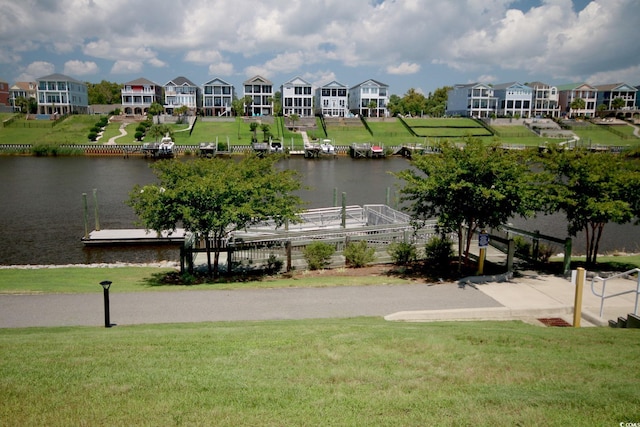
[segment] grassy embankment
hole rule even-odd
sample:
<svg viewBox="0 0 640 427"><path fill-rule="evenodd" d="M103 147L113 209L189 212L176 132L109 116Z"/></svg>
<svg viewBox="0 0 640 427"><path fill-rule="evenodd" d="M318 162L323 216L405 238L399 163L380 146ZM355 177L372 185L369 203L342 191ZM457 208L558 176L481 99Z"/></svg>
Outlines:
<svg viewBox="0 0 640 427"><path fill-rule="evenodd" d="M616 425L640 420L640 374L637 368L640 352L637 330L602 328L546 328L514 322L396 323L373 318L121 326L112 329L79 327L10 329L0 330L0 418L5 425L214 425L225 426L338 425L406 426L447 425L510 426Z"/></svg>
<svg viewBox="0 0 640 427"><path fill-rule="evenodd" d="M471 119L459 118L435 119L405 119L408 124L419 137L415 137L396 119L390 118L380 122L374 121L368 122L373 134L372 136L359 121L348 126L332 125L327 128L328 137L337 145L347 146L355 142L373 142L388 146L397 146L416 143L433 144L442 139L461 141L468 135L477 135L487 143L492 143L537 146L549 139L536 136L523 126L500 126L496 127L501 136L492 136L482 127ZM97 116L73 116L53 128L43 123L30 124L46 127L21 127L19 122L17 127L0 128L0 144L42 144L49 145L72 144L88 144L87 137L89 130L97 120ZM248 124L241 119L229 122L223 121L207 122L202 120L198 121L191 135L187 132L181 132L187 125L171 125L176 143L180 145L197 145L202 142L227 142L231 145L250 145L252 134ZM615 129L623 133L624 138L606 130L603 126L592 125L574 131L584 143L600 145L625 145L636 146L640 143L640 139L634 136L632 126L616 126ZM300 149L303 145L300 133L291 132L285 128L283 136L280 131L281 127L273 123L270 130L275 138L283 137L286 148ZM95 144L102 144L114 136L119 135L120 123L112 123L107 126L103 138ZM127 128L128 135L117 140L118 144L134 144L135 124L129 124ZM258 140L262 140L263 134L260 128L257 133ZM0 121L12 116L9 114L2 114ZM321 135L321 131L311 131L312 136ZM23 120L23 126L30 125Z"/></svg>
<svg viewBox="0 0 640 427"><path fill-rule="evenodd" d="M38 268L30 269L14 268L0 269L0 294L84 293L100 292L99 282L103 280L113 281L112 292L172 291L191 290L265 288L318 287L407 284L414 282L416 278L404 277L392 274L385 274L365 276L344 274L346 269L336 269L326 273L322 271L312 274L306 271L301 271L290 277L284 275L268 276L247 281L223 283L211 283L188 286L169 285L161 282L161 278L173 269L153 267L118 267L112 266L104 268L70 267L54 268ZM597 271L625 271L635 268L640 268L640 254L620 256L599 256ZM549 271L561 271L562 258L552 258ZM573 269L582 266L585 257L573 257Z"/></svg>

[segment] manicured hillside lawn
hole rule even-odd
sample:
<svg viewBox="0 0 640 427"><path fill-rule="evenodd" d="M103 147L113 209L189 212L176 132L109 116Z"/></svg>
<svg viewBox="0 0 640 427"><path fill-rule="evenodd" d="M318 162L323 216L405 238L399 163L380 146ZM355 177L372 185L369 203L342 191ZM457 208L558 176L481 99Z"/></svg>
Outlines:
<svg viewBox="0 0 640 427"><path fill-rule="evenodd" d="M431 127L483 127L473 120L468 118L406 118L405 121L408 125L412 127L416 126Z"/></svg>
<svg viewBox="0 0 640 427"><path fill-rule="evenodd" d="M640 420L640 374L636 366L640 356L640 342L635 330L603 328L547 328L514 322L394 323L375 318L123 326L111 328L37 328L0 330L0 418L6 426L40 425L206 425L231 426L332 425L413 426L438 425L613 425Z"/></svg>
<svg viewBox="0 0 640 427"><path fill-rule="evenodd" d="M573 132L580 137L580 143L588 146L589 144L596 145L637 145L640 141L637 139L623 139L617 135L599 126L590 126L586 129L582 129L578 127L574 128Z"/></svg>

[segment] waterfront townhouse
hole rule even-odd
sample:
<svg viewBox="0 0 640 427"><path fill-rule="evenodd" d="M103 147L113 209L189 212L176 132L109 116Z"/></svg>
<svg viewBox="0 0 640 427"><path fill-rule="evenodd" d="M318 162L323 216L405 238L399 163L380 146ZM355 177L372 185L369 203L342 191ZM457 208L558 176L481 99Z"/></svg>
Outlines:
<svg viewBox="0 0 640 427"><path fill-rule="evenodd" d="M219 78L215 78L203 84L203 114L206 116L232 116L232 103L235 98L236 94L234 86L227 82Z"/></svg>
<svg viewBox="0 0 640 427"><path fill-rule="evenodd" d="M525 84L532 89L532 100L531 115L534 117L559 117L560 111L558 100L558 89L554 86L549 85L541 82L536 81Z"/></svg>
<svg viewBox="0 0 640 427"><path fill-rule="evenodd" d="M3 80L0 80L0 105L7 106L11 105L10 102L10 88L9 83Z"/></svg>
<svg viewBox="0 0 640 427"><path fill-rule="evenodd" d="M330 117L345 117L349 115L348 104L348 87L334 80L320 87L315 90L315 110L317 114L321 114Z"/></svg>
<svg viewBox="0 0 640 427"><path fill-rule="evenodd" d="M596 111L597 93L597 89L593 86L583 83L572 83L558 86L559 96L559 104L562 112L571 118L579 116L594 117ZM582 99L585 104L585 108L581 109L572 108L572 103L578 99Z"/></svg>
<svg viewBox="0 0 640 427"><path fill-rule="evenodd" d="M202 93L201 88L185 77L179 76L169 81L163 86L164 92L164 108L166 113L172 115L175 109L184 106L188 107L190 115L196 115L202 104Z"/></svg>
<svg viewBox="0 0 640 427"><path fill-rule="evenodd" d="M244 97L250 97L252 101L250 105L245 105L246 114L252 116L258 116L273 115L273 96L274 98L273 84L270 80L258 75L254 76L254 77L243 82Z"/></svg>
<svg viewBox="0 0 640 427"><path fill-rule="evenodd" d="M384 117L388 115L387 107L389 100L389 86L373 79L370 79L349 88L348 103L349 109L353 114L357 114L361 116L372 117Z"/></svg>
<svg viewBox="0 0 640 427"><path fill-rule="evenodd" d="M532 89L526 85L516 82L510 82L493 86L494 95L497 99L497 115L500 116L512 117L527 118L531 115L532 93Z"/></svg>
<svg viewBox="0 0 640 427"><path fill-rule="evenodd" d="M473 83L471 84L458 84L448 91L448 97L446 111L446 115L469 117L486 118L496 114L497 110L497 98L495 97L493 88L488 85L480 83Z"/></svg>
<svg viewBox="0 0 640 427"><path fill-rule="evenodd" d="M32 99L37 100L37 82L15 82L9 89L9 101L10 105L14 107L15 110L19 110L16 106L16 99L23 98L27 100Z"/></svg>
<svg viewBox="0 0 640 427"><path fill-rule="evenodd" d="M88 94L86 84L63 74L53 74L36 79L37 84L38 114L57 114L64 115L73 113L84 114L88 114Z"/></svg>
<svg viewBox="0 0 640 427"><path fill-rule="evenodd" d="M283 113L286 116L293 114L295 114L301 117L313 117L313 94L312 85L308 82L299 77L295 77L281 86L282 103Z"/></svg>
<svg viewBox="0 0 640 427"><path fill-rule="evenodd" d="M162 86L144 78L140 78L124 84L124 86L121 90L123 112L128 115L140 115L147 114L149 107L154 103L162 104Z"/></svg>
<svg viewBox="0 0 640 427"><path fill-rule="evenodd" d="M601 105L604 105L606 110L613 110L618 109L627 110L634 109L636 104L637 90L636 88L625 83L615 83L613 84L598 85L594 87L597 89L597 108L602 108ZM613 108L614 100L618 98L622 100L619 108Z"/></svg>

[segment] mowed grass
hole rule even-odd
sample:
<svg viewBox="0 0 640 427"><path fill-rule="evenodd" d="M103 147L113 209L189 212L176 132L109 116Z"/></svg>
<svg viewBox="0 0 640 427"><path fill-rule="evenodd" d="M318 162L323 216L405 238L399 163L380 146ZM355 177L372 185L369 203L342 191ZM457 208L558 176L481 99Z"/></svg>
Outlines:
<svg viewBox="0 0 640 427"><path fill-rule="evenodd" d="M409 279L392 276L343 276L319 273L312 275L303 271L290 278L283 276L267 276L250 280L209 283L188 286L167 284L160 281L166 274L175 270L169 268L147 267L114 267L100 268L64 267L65 268L13 269L0 269L0 294L35 294L86 293L103 292L99 284L103 280L112 281L111 292L176 291L192 290L262 288L322 287L407 284L413 282Z"/></svg>
<svg viewBox="0 0 640 427"><path fill-rule="evenodd" d="M370 121L369 125L373 132L373 137L362 124L343 126L327 126L327 136L337 146L347 146L353 143L376 142L388 147L419 143L434 144L443 139L447 139L453 142L462 142L470 135L486 135L478 137L488 144L505 144L537 146L549 140L538 137L521 127L508 127L498 128L502 136L489 136L489 132L469 118L410 118L404 119L420 137L412 137L397 119L391 118L382 122ZM0 127L0 144L45 144L49 145L74 144L87 144L89 130L100 117L91 115L76 115L68 118L63 122L53 128ZM233 121L227 122L198 120L192 134L185 130L188 125L170 125L174 132L174 139L178 145L198 145L202 142L227 142L232 146L250 146L252 135L249 126L242 118L237 118ZM631 126L615 128L625 133L626 140L600 126L593 125L574 130L584 144L626 146L636 147L640 145L640 138L630 137L634 133ZM282 138L287 149L303 149L302 136L300 132L293 132L284 127L284 132L277 124L283 119L276 116L270 130L276 139ZM127 126L128 135L116 140L116 144L141 144L134 140L135 124ZM111 137L119 134L119 124L108 124L104 137L95 144L102 144ZM307 131L310 137L325 138L320 128ZM260 142L263 138L263 132L259 128L256 134ZM12 117L6 113L0 119Z"/></svg>
<svg viewBox="0 0 640 427"><path fill-rule="evenodd" d="M0 330L0 418L5 426L143 425L288 426L292 425L451 426L514 426L616 425L640 420L640 369L640 337L637 330L602 328L547 328L515 322L393 323L376 318L122 326L111 328L37 328Z"/></svg>

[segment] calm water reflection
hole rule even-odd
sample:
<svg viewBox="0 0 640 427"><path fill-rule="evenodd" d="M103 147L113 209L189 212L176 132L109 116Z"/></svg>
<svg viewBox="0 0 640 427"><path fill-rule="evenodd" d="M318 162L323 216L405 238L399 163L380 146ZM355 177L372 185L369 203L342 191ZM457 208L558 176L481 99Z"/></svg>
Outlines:
<svg viewBox="0 0 640 427"><path fill-rule="evenodd" d="M2 203L0 210L0 229L2 237L0 248L0 264L50 264L124 262L150 262L158 260L178 260L179 250L173 247L151 247L129 246L111 248L85 248L80 239L84 233L82 193L87 193L90 215L90 229L94 229L93 202L93 188L97 189L99 220L102 229L136 227L136 218L131 209L124 202L135 184L146 184L156 182L147 160L139 159L72 157L66 158L0 157L0 199ZM346 192L348 204L377 204L386 202L387 188L391 189L391 202L400 182L390 173L410 167L408 162L400 157L381 160L353 160L349 158L307 160L302 158L290 158L281 162L279 167L299 170L304 185L310 188L299 193L311 208L333 205L334 187L338 193L338 204L342 192ZM606 228L602 250L623 249L629 251L640 251L638 226L610 226ZM529 220L513 220L514 224L556 236L566 236L566 226L561 216ZM582 251L582 243L578 240L573 246L578 251Z"/></svg>

